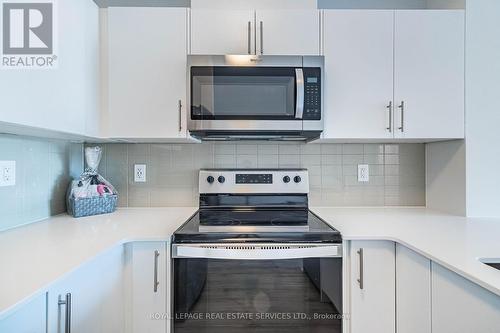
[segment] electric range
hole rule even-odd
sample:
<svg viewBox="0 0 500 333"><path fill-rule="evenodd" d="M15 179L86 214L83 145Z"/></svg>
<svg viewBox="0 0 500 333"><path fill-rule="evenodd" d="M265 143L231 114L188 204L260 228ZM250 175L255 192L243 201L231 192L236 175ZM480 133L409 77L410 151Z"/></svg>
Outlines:
<svg viewBox="0 0 500 333"><path fill-rule="evenodd" d="M342 239L340 233L308 210L309 180L308 171L304 169L274 169L270 170L252 169L206 169L199 172L199 210L173 234L171 247L173 287L172 328L174 333L203 332L232 332L247 333L288 332L293 331L306 333L319 332L342 333Z"/></svg>
<svg viewBox="0 0 500 333"><path fill-rule="evenodd" d="M216 242L271 242L275 243L288 242L341 243L342 239L340 233L311 212L308 208L308 198L309 186L307 169L284 169L264 170L257 169L243 170L217 169L208 170L200 170L199 185L200 193L199 210L182 226L174 234L172 243Z"/></svg>

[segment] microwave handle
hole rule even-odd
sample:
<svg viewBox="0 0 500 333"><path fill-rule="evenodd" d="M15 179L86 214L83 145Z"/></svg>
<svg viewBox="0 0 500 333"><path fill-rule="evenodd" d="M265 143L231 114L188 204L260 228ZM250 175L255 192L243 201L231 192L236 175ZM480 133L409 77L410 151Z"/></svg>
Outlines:
<svg viewBox="0 0 500 333"><path fill-rule="evenodd" d="M303 69L301 68L297 68L295 69L296 77L296 107L295 118L298 119L302 119L303 117L304 97L305 89L304 80Z"/></svg>
<svg viewBox="0 0 500 333"><path fill-rule="evenodd" d="M261 260L284 259L290 259L313 258L342 257L342 244L318 245L289 246L288 244L263 244L262 246L246 247L235 244L212 244L196 245L198 244L188 245L174 244L172 250L172 258L196 258L215 259L238 260Z"/></svg>

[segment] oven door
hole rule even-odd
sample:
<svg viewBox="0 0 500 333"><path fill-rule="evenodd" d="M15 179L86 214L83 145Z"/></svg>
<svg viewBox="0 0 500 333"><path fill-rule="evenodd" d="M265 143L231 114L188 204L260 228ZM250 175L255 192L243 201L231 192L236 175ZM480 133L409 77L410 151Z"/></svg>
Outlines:
<svg viewBox="0 0 500 333"><path fill-rule="evenodd" d="M304 103L304 76L302 68L292 67L201 66L200 66L190 67L190 125L190 130L281 130L285 129L298 131L302 130L302 123Z"/></svg>
<svg viewBox="0 0 500 333"><path fill-rule="evenodd" d="M321 332L340 333L342 325L342 250L340 244L269 244L174 244L172 249L173 263L173 325L174 333L196 332L201 333L237 332L241 333L252 332Z"/></svg>

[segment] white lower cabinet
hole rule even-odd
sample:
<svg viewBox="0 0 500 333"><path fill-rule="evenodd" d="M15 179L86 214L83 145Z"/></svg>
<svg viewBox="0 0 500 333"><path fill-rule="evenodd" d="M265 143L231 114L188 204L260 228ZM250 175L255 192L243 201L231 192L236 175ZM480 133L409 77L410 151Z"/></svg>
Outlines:
<svg viewBox="0 0 500 333"><path fill-rule="evenodd" d="M432 265L432 333L496 333L500 332L500 296L494 294L474 283L447 269L440 265L433 262Z"/></svg>
<svg viewBox="0 0 500 333"><path fill-rule="evenodd" d="M388 241L352 241L350 249L350 288L351 294L350 302L351 308L350 319L351 333L395 333L395 243Z"/></svg>
<svg viewBox="0 0 500 333"><path fill-rule="evenodd" d="M404 246L397 244L396 247L396 331L399 333L431 333L431 261Z"/></svg>
<svg viewBox="0 0 500 333"><path fill-rule="evenodd" d="M139 333L166 333L169 325L167 301L168 297L167 272L168 252L166 242L135 242L126 245L127 276L128 274L126 292L128 295L130 307L130 315L131 321L128 332Z"/></svg>
<svg viewBox="0 0 500 333"><path fill-rule="evenodd" d="M97 333L124 332L124 327L123 275L123 247L118 247L88 263L74 272L50 289L48 293L47 310L47 333L67 333L66 325L70 324L70 332L75 333ZM62 303L70 300L71 306Z"/></svg>
<svg viewBox="0 0 500 333"><path fill-rule="evenodd" d="M46 293L43 293L32 300L10 315L0 321L0 332L5 333L38 333L45 332L46 326Z"/></svg>

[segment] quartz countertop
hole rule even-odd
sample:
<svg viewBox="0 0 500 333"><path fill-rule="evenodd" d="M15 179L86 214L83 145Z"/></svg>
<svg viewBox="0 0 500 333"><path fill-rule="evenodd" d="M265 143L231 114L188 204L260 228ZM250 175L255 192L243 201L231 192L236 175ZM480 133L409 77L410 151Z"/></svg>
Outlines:
<svg viewBox="0 0 500 333"><path fill-rule="evenodd" d="M399 207L395 208L329 208L316 207L311 209L316 214L335 228L340 231L344 240L390 240L405 246L500 296L500 271L481 263L479 258L500 259L500 218L469 218L447 214L424 208Z"/></svg>
<svg viewBox="0 0 500 333"><path fill-rule="evenodd" d="M134 208L118 209L115 213L75 219L65 214L52 217L46 220L6 231L0 233L0 319L7 315L18 306L45 292L55 283L87 262L114 247L133 241L168 241L175 230L197 211L197 207L171 207L167 208Z"/></svg>
<svg viewBox="0 0 500 333"><path fill-rule="evenodd" d="M67 215L56 216L41 222L35 223L0 233L0 320L21 305L40 294L45 292L55 283L99 255L117 246L134 241L169 241L173 232L197 211L197 207L171 207L169 208L122 208L111 214L75 219ZM500 296L500 272L481 263L478 258L500 258L500 219L478 219L455 216L423 208L345 208L311 207L312 211L342 233L343 240L390 240L400 243L493 292Z"/></svg>

